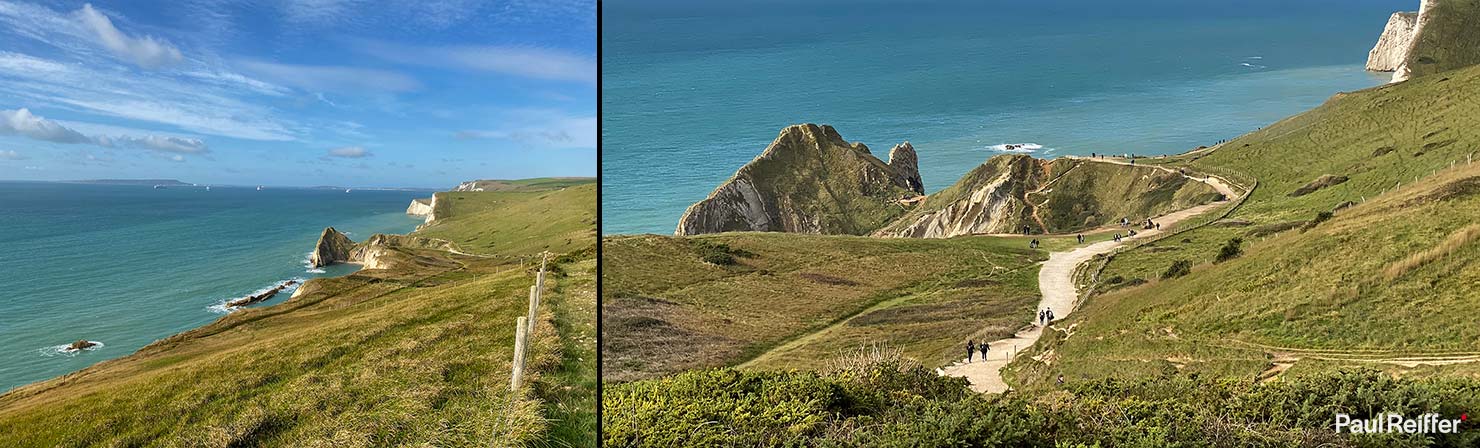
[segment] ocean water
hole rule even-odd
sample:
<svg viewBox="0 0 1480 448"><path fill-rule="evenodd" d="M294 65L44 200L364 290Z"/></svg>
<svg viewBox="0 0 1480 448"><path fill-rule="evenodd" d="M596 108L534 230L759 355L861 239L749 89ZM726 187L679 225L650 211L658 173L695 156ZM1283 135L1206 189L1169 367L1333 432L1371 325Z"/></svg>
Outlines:
<svg viewBox="0 0 1480 448"><path fill-rule="evenodd" d="M28 383L59 376L107 359L124 356L158 339L207 324L227 313L223 302L269 288L288 280L347 274L357 267L337 264L320 270L309 270L305 261L323 228L331 225L358 241L374 233L407 233L421 221L403 213L409 201L428 192L353 190L267 189L219 187L154 189L149 186L112 186L31 182L0 182L0 392ZM100 347L76 353L64 353L58 349L81 338L102 343ZM291 288L263 304L280 303L292 294Z"/></svg>
<svg viewBox="0 0 1480 448"><path fill-rule="evenodd" d="M632 0L604 5L602 37L603 233L671 233L681 213L761 152L786 125L807 122L831 124L848 140L865 142L882 160L893 145L908 140L916 147L927 192L941 190L1008 144L1029 144L1039 158L1099 152L1151 155L1180 152L1233 137L1319 105L1335 93L1380 85L1390 76L1363 71L1365 59L1392 11L1416 9L1418 1L1341 0L1298 1L1232 0L1222 2L1058 0L1037 1L783 1L685 2L670 0Z"/></svg>

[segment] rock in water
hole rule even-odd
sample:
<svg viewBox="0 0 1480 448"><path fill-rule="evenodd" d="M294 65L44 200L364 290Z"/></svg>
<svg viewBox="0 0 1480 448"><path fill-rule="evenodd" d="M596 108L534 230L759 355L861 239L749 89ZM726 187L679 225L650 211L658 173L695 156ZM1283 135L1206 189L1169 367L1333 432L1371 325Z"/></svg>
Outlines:
<svg viewBox="0 0 1480 448"><path fill-rule="evenodd" d="M888 165L904 178L910 189L919 194L924 194L923 182L919 171L917 155L912 145L907 141L892 148L890 152Z"/></svg>
<svg viewBox="0 0 1480 448"><path fill-rule="evenodd" d="M68 350L74 351L81 350L92 347L98 345L90 341L84 340L78 340L68 346Z"/></svg>
<svg viewBox="0 0 1480 448"><path fill-rule="evenodd" d="M1392 14L1377 43L1370 52L1366 65L1366 70L1391 72L1397 70L1406 59L1414 37L1418 16L1418 12L1397 12Z"/></svg>
<svg viewBox="0 0 1480 448"><path fill-rule="evenodd" d="M913 147L896 148L898 155L887 164L871 154L864 144L847 142L829 125L803 124L786 127L763 153L739 170L705 199L689 207L682 216L675 232L678 236L733 231L764 231L827 234L866 234L908 211L900 200L917 196L921 190Z"/></svg>
<svg viewBox="0 0 1480 448"><path fill-rule="evenodd" d="M310 264L314 268L326 266L334 263L348 261L350 253L355 243L332 227L327 227L321 235L314 250L310 256Z"/></svg>

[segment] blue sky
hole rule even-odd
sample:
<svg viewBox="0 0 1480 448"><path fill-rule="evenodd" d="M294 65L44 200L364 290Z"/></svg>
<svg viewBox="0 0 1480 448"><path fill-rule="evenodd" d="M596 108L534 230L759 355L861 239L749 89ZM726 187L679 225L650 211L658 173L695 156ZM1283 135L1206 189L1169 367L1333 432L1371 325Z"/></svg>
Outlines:
<svg viewBox="0 0 1480 448"><path fill-rule="evenodd" d="M263 1L219 0L48 2L0 0L0 180L59 180L105 178L176 178L187 182L248 185L316 185L446 187L469 179L594 175L596 171L596 19L594 0L287 0Z"/></svg>

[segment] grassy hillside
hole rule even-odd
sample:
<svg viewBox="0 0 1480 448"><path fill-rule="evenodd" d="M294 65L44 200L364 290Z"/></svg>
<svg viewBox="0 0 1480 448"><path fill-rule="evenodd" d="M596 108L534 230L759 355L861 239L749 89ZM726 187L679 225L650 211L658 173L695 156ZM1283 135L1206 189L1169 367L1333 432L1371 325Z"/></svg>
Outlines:
<svg viewBox="0 0 1480 448"><path fill-rule="evenodd" d="M529 191L479 192L438 192L435 213L438 218L416 232L418 236L443 239L453 242L461 250L469 253L506 255L529 254L545 251L562 253L590 246L596 241L595 228L596 210L594 206L597 187L594 182L587 181L567 187Z"/></svg>
<svg viewBox="0 0 1480 448"><path fill-rule="evenodd" d="M594 436L594 363L591 358L595 295L591 237L583 249L561 258L549 287L533 345L528 387L516 393L508 391L515 319L526 312L526 296L534 274L516 257L534 255L506 245L468 246L509 256L472 256L422 248L393 246L394 268L361 271L344 277L311 280L296 297L276 305L240 310L206 326L156 342L134 354L0 396L0 446L468 446L515 445L589 446ZM512 223L526 222L520 247L539 251L541 234L556 249L576 245L563 240L575 231L564 225L541 229L539 223L565 223L573 209L591 213L595 207L594 195L541 196L512 192L468 193L451 208L446 233L488 234ZM499 219L465 219L490 212L481 206L505 212ZM553 215L508 216L511 212L542 213Z"/></svg>
<svg viewBox="0 0 1480 448"><path fill-rule="evenodd" d="M1413 77L1423 76L1480 64L1480 19L1480 0L1439 0L1429 14L1431 18L1425 25L1406 61Z"/></svg>
<svg viewBox="0 0 1480 448"><path fill-rule="evenodd" d="M732 365L759 357L754 364L761 367L816 367L817 361L862 344L885 342L932 364L941 364L958 356L966 340L1008 335L1030 318L1037 300L1035 263L1044 259L1045 252L1028 250L1026 240L980 237L926 240L910 240L769 233L730 233L695 237L623 236L603 240L603 378L610 380L630 380L703 367Z"/></svg>
<svg viewBox="0 0 1480 448"><path fill-rule="evenodd" d="M505 191L541 191L558 189L595 183L595 178L583 177L553 177L549 178L537 178L513 180L479 180L473 181L473 188L481 188L484 192Z"/></svg>
<svg viewBox="0 0 1480 448"><path fill-rule="evenodd" d="M1401 374L1480 376L1480 365L1466 355L1480 355L1480 333L1462 310L1480 309L1480 231L1480 165L1467 164L1480 143L1480 67L1337 96L1319 108L1226 143L1210 153L1171 158L1164 162L1261 182L1246 204L1218 223L1115 255L1100 274L1098 289L1115 291L1093 298L1065 324L1074 330L1040 346L1047 362L1023 360L1013 366L1013 375L1021 385L1041 384L1061 373L1072 379L1124 377L1180 371L1263 379L1354 365L1370 366ZM1347 181L1300 195L1291 195L1323 175L1346 177ZM1194 269L1183 278L1159 278L1177 260L1192 261ZM1221 249L1236 237L1243 241L1234 257L1215 264ZM1143 287L1116 288L1139 280L1151 282Z"/></svg>

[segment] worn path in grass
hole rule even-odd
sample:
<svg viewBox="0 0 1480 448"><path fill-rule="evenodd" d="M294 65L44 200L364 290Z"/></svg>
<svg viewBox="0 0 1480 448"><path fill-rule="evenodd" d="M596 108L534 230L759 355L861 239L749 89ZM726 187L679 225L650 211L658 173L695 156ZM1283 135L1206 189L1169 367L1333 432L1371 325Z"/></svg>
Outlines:
<svg viewBox="0 0 1480 448"><path fill-rule="evenodd" d="M1078 289L1074 283L1073 276L1076 267L1097 255L1110 252L1130 239L1120 241L1104 241L1066 251L1052 253L1039 272L1039 285L1042 296L1038 308L1052 310L1056 320L1061 320L1073 312L1078 302ZM991 342L986 359L977 358L973 363L965 359L937 370L941 375L963 377L969 381L973 390L985 393L1002 393L1009 389L999 372L1020 352L1034 344L1042 335L1043 328L1036 321L1010 338ZM1152 219L1170 231L1173 224L1216 208L1235 198L1236 194L1228 183L1216 177L1186 177L1206 183L1225 196L1225 200L1185 209ZM1164 230L1148 229L1139 232L1136 238L1152 238ZM1132 164L1115 159L1086 159L1103 163ZM1170 172L1177 172L1164 167L1155 167Z"/></svg>

